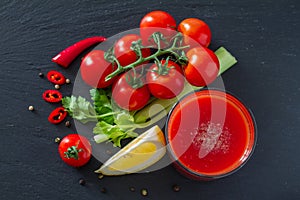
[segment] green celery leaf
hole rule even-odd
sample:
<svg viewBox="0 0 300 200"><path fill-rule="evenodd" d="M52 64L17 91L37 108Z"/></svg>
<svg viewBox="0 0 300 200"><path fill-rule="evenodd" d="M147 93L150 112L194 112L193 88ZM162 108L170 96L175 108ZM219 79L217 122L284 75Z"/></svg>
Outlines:
<svg viewBox="0 0 300 200"><path fill-rule="evenodd" d="M105 91L101 89L91 89L90 92L91 97L94 102L94 108L97 114L100 115L112 112L112 107L110 102ZM110 124L113 124L114 122L114 118L112 114L111 116L108 116L100 119ZM100 120L99 118L98 120Z"/></svg>
<svg viewBox="0 0 300 200"><path fill-rule="evenodd" d="M63 106L70 115L71 116L75 119L83 123L92 122L98 121L97 120L96 113L91 103L84 98L80 96L78 98L74 96L70 96L72 97L64 97L62 100L62 104Z"/></svg>
<svg viewBox="0 0 300 200"><path fill-rule="evenodd" d="M114 123L118 125L120 127L124 126L132 128L134 127L134 118L132 114L129 111L122 109L119 107L117 105L114 101L112 101L112 104L113 110L119 114L115 114ZM124 128L127 129L129 128ZM130 126L131 125L133 126Z"/></svg>
<svg viewBox="0 0 300 200"><path fill-rule="evenodd" d="M98 135L99 134L102 136L97 136L94 137L95 141L99 143L105 141L106 141L106 139L104 135L103 137L103 133L105 135L107 136L109 141L113 142L114 146L121 147L121 140L127 138L137 137L138 135L138 134L133 132L132 130L124 131L120 129L117 125L112 125L107 123L103 121L101 121L97 123L93 130L93 133ZM99 139L98 137L99 137L101 138Z"/></svg>
<svg viewBox="0 0 300 200"><path fill-rule="evenodd" d="M106 135L104 134L98 134L94 136L94 139L96 143L101 143L106 141L110 138Z"/></svg>

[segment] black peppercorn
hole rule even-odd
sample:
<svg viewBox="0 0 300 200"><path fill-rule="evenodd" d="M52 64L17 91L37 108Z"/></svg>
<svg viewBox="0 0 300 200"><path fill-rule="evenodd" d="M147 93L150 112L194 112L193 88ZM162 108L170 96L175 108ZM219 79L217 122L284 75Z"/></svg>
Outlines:
<svg viewBox="0 0 300 200"><path fill-rule="evenodd" d="M45 77L44 76L44 75L41 71L39 74L40 79L41 78Z"/></svg>
<svg viewBox="0 0 300 200"><path fill-rule="evenodd" d="M101 190L102 193L106 193L107 192L106 188L102 187Z"/></svg>
<svg viewBox="0 0 300 200"><path fill-rule="evenodd" d="M66 121L65 124L65 126L69 128L71 125L70 121Z"/></svg>
<svg viewBox="0 0 300 200"><path fill-rule="evenodd" d="M181 188L180 187L180 186L175 184L174 186L173 184L173 191L178 192L179 192Z"/></svg>
<svg viewBox="0 0 300 200"><path fill-rule="evenodd" d="M84 186L86 183L87 182L83 179L80 179L79 182L79 184Z"/></svg>

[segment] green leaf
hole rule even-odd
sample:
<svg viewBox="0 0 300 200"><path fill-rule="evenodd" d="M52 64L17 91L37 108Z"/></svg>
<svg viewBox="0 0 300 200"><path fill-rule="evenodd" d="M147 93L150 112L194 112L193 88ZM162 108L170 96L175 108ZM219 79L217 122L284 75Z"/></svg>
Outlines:
<svg viewBox="0 0 300 200"><path fill-rule="evenodd" d="M101 143L106 141L110 138L105 134L98 134L94 136L94 139L96 143Z"/></svg>
<svg viewBox="0 0 300 200"><path fill-rule="evenodd" d="M107 123L103 121L101 121L97 123L93 130L93 134L98 134L94 137L95 141L99 143L108 140L112 142L113 142L114 146L121 147L121 140L126 138L137 137L137 133L134 133L132 130L124 131L117 126L119 125L112 125ZM99 135L101 136L96 136Z"/></svg>
<svg viewBox="0 0 300 200"><path fill-rule="evenodd" d="M64 97L62 100L62 104L63 106L69 114L71 116L75 119L83 123L92 122L98 121L97 120L96 112L91 104L91 103L84 98L80 96L78 98L72 95L71 97Z"/></svg>
<svg viewBox="0 0 300 200"><path fill-rule="evenodd" d="M106 90L98 89L91 89L90 92L91 97L94 102L94 108L96 112L97 115L100 115L112 112L113 111L112 108L110 101L105 91ZM113 124L114 122L114 116L112 115L110 116L108 116L100 119L110 124Z"/></svg>
<svg viewBox="0 0 300 200"><path fill-rule="evenodd" d="M118 125L127 125L132 124L134 123L134 119L132 115L129 114L129 112L121 112L121 113L116 115L115 119L115 123Z"/></svg>
<svg viewBox="0 0 300 200"><path fill-rule="evenodd" d="M134 127L134 118L132 113L126 110L121 109L114 101L112 101L112 105L113 109L117 114L115 115L114 122L117 126L118 125L121 129L124 124L127 127L131 125L133 126L130 128Z"/></svg>
<svg viewBox="0 0 300 200"><path fill-rule="evenodd" d="M91 89L90 92L91 97L94 102L95 106L97 107L101 107L101 106L110 108L111 110L112 108L112 107L105 91L101 89Z"/></svg>

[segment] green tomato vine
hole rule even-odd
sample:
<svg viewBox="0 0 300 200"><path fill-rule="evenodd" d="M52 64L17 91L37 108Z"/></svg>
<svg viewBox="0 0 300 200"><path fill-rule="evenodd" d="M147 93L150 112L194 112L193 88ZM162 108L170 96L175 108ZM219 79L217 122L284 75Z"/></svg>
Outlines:
<svg viewBox="0 0 300 200"><path fill-rule="evenodd" d="M169 42L166 40L162 33L158 32L155 32L148 38L153 40L155 44L148 46L142 46L142 40L140 39L136 41L132 42L131 48L136 54L138 58L136 61L126 66L122 66L114 54L114 50L112 46L104 55L105 60L114 64L117 66L117 69L106 77L105 80L107 81L120 74L126 71L131 69L135 72L134 68L139 65L152 60L157 64L159 69L163 68L159 59L160 56L166 55L171 56L175 58L175 62L179 63L181 65L185 65L188 61L188 60L185 54L184 49L189 47L189 45L185 46L182 46L183 40L183 35L180 33L178 33L174 36L173 36ZM146 48L156 49L156 51L151 55L147 57L142 57L142 49ZM168 47L165 49L161 49L161 42L165 43Z"/></svg>

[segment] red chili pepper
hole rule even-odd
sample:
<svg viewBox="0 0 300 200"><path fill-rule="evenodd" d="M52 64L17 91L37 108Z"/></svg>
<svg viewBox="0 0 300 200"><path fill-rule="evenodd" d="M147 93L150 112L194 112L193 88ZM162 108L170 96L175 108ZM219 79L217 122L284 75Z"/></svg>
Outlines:
<svg viewBox="0 0 300 200"><path fill-rule="evenodd" d="M51 71L49 71L47 75L47 78L51 83L59 85L65 84L66 80L66 77L65 79L64 75L57 71L53 70Z"/></svg>
<svg viewBox="0 0 300 200"><path fill-rule="evenodd" d="M57 103L61 101L62 97L62 95L59 91L55 90L46 90L43 94L43 96L42 94L44 100L51 103Z"/></svg>
<svg viewBox="0 0 300 200"><path fill-rule="evenodd" d="M57 108L51 112L48 118L48 121L53 124L57 124L60 123L66 118L67 114L67 113L63 107L59 107Z"/></svg>
<svg viewBox="0 0 300 200"><path fill-rule="evenodd" d="M65 68L67 68L72 61L82 52L86 49L95 44L100 43L106 40L107 39L101 36L94 36L96 37L92 37L84 39L68 47L64 50L54 57L52 59L53 62L58 64Z"/></svg>

